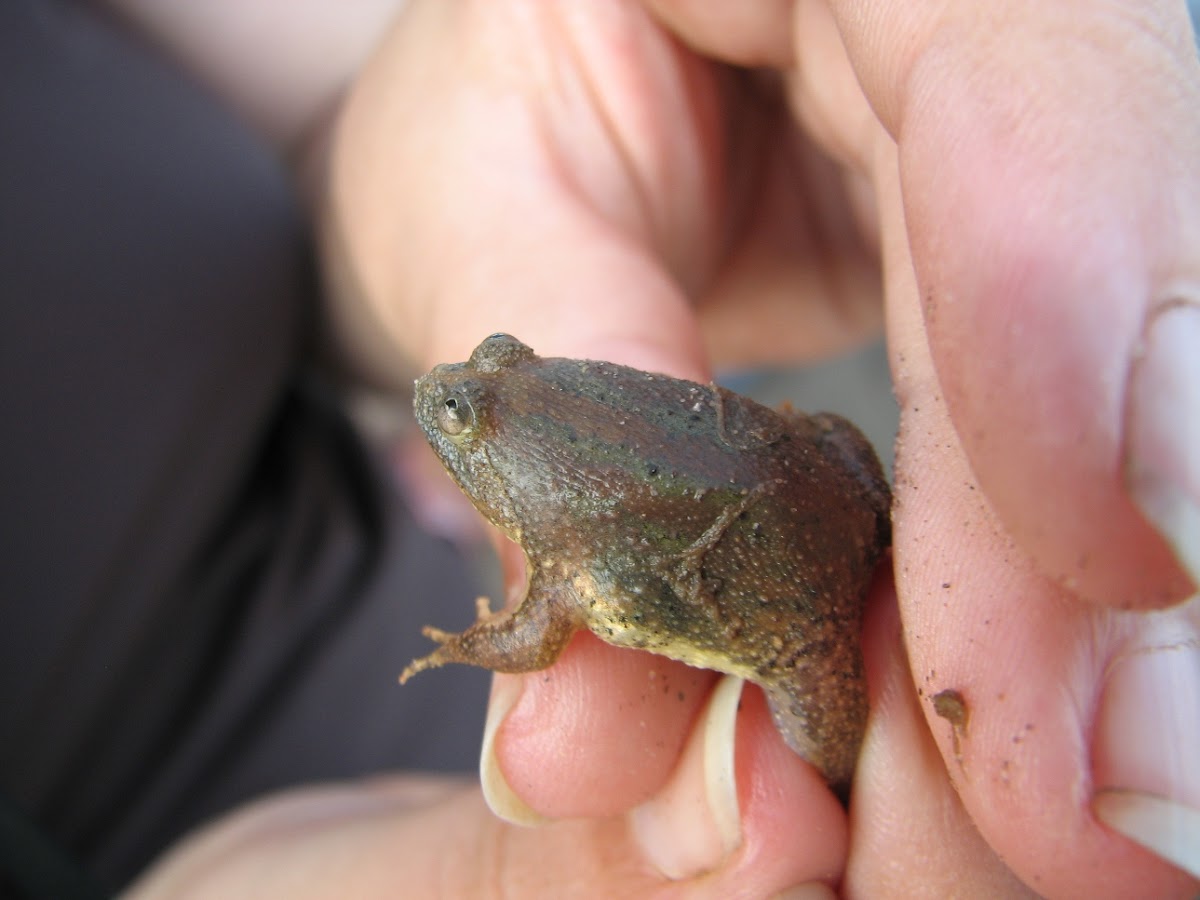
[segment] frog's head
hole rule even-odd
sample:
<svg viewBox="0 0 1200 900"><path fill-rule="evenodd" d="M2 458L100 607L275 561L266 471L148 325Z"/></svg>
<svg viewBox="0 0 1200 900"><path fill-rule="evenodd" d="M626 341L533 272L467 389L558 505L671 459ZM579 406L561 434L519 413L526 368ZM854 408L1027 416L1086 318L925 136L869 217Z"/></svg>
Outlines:
<svg viewBox="0 0 1200 900"><path fill-rule="evenodd" d="M416 383L415 416L442 463L483 515L528 550L556 548L583 541L592 553L604 541L591 539L600 529L617 530L636 542L642 520L674 517L662 508L684 509L715 490L728 490L736 473L737 454L730 452L728 436L718 426L710 388L601 361L538 357L530 348L508 335L493 335L478 346L467 362L438 366Z"/></svg>
<svg viewBox="0 0 1200 900"><path fill-rule="evenodd" d="M414 405L416 419L441 462L482 514L512 537L519 540L524 524L528 522L529 480L537 470L525 446L538 444L520 400L524 383L535 377L529 373L541 362L532 349L508 334L495 334L482 341L466 363L441 364L416 382Z"/></svg>

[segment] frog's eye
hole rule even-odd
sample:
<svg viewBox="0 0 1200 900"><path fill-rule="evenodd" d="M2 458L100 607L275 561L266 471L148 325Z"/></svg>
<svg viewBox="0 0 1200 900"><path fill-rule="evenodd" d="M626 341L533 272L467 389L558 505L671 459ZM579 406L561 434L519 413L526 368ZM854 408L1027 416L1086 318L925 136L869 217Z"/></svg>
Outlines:
<svg viewBox="0 0 1200 900"><path fill-rule="evenodd" d="M436 421L440 430L449 437L454 438L461 436L475 424L475 416L474 411L467 399L459 394L451 394L443 402L436 415Z"/></svg>

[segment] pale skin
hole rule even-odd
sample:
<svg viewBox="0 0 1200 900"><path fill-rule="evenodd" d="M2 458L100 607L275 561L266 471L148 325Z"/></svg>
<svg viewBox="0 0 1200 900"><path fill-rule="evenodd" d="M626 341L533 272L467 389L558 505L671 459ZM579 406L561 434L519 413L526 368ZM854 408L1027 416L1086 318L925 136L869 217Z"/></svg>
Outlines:
<svg viewBox="0 0 1200 900"><path fill-rule="evenodd" d="M414 801L411 783L305 792L226 823L153 874L158 884L261 895L287 883L287 896L389 895L399 882L415 892L590 889L598 896L749 890L756 896L815 881L852 896L1037 893L1066 896L1193 896L1195 881L1096 818L1093 802L1101 788L1132 789L1199 810L1200 601L1189 599L1198 558L1197 383L1171 348L1200 342L1200 70L1182 3L1095 2L968 4L773 2L743 4L414 0L393 24L381 13L358 25L359 42L284 123L264 123L302 173L327 240L346 347L377 379L396 382L435 362L463 359L487 332L511 331L543 355L598 357L703 381L721 363L810 359L854 345L884 325L903 419L897 454L894 582L881 578L864 632L873 713L848 816L771 729L759 698L749 692L736 728L742 841L697 881L671 884L647 860L625 814L664 790L704 706L707 677L579 637L547 677L498 676L493 699L493 761L526 807L557 822L529 830L494 819L471 785ZM147 25L205 70L205 41L185 42L168 15ZM217 85L251 114L265 105L227 63ZM938 716L930 697L957 690L971 711L965 729ZM692 681L685 700L644 690L649 674ZM344 21L344 5L311 3L301 23ZM770 101L766 76L733 75L712 60L780 72ZM321 140L333 106L341 109L331 141ZM123 0L135 19L155 5Z"/></svg>

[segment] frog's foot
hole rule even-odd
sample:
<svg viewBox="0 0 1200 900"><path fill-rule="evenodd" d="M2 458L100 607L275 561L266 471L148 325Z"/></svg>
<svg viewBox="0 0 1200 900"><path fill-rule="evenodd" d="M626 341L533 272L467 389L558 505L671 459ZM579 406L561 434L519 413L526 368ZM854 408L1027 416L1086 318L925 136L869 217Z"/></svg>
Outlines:
<svg viewBox="0 0 1200 900"><path fill-rule="evenodd" d="M477 622L461 633L451 633L432 627L423 628L423 634L441 645L430 654L411 663L399 677L402 684L419 672L449 663L467 663L506 673L528 672L545 668L553 663L581 624L568 607L559 602L551 594L533 591L511 612L492 612L486 597L476 600Z"/></svg>
<svg viewBox="0 0 1200 900"><path fill-rule="evenodd" d="M399 682L402 686L413 676L425 670L439 667L454 660L443 652L444 647L460 635L429 626L422 628L422 635L443 645L428 655L412 661L402 672L399 677Z"/></svg>
<svg viewBox="0 0 1200 900"><path fill-rule="evenodd" d="M402 686L412 677L422 671L433 668L436 668L444 664L445 660L439 659L437 650L435 652L426 656L413 661L403 670L399 677L399 682Z"/></svg>
<svg viewBox="0 0 1200 900"><path fill-rule="evenodd" d="M448 662L465 661L456 659L452 654L443 653L442 647L425 657L415 660L406 667L399 677L399 682L403 684L414 675L427 669L436 668ZM421 631L424 636L442 645L451 644L462 635L426 625ZM476 615L476 625L488 622L502 613L492 612L489 597L480 596L475 599Z"/></svg>

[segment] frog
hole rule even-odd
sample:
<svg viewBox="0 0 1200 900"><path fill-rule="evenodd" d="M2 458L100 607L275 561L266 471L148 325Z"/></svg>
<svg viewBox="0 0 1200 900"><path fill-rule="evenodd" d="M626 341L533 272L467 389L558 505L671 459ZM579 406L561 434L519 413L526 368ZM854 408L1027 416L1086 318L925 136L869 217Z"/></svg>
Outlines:
<svg viewBox="0 0 1200 900"><path fill-rule="evenodd" d="M744 679L761 687L777 729L789 747L818 769L839 796L846 797L862 741L868 708L860 640L862 610L877 565L890 546L890 488L873 446L852 423L834 414L772 409L727 389L597 360L542 357L508 334L495 334L481 341L466 362L437 365L414 384L414 416L439 460L479 512L524 550L527 586L516 606L494 613L485 597L478 600L477 621L459 634L428 626L423 632L439 646L404 669L401 680L446 663L467 663L510 674L540 670L552 665L575 633L585 628L609 644L642 650Z"/></svg>

